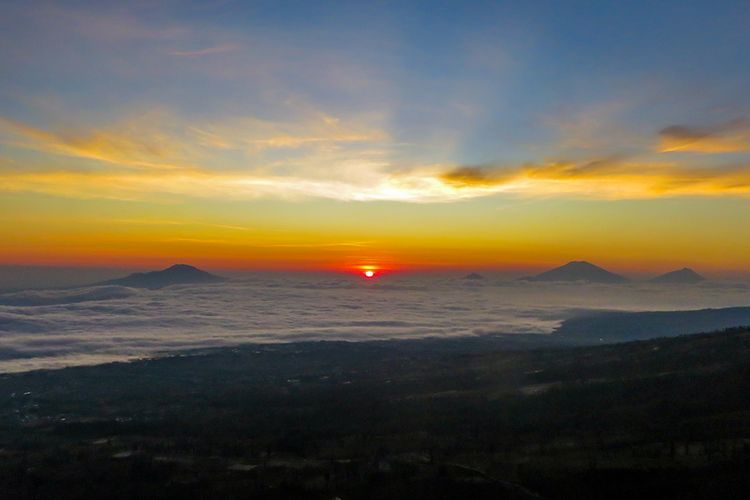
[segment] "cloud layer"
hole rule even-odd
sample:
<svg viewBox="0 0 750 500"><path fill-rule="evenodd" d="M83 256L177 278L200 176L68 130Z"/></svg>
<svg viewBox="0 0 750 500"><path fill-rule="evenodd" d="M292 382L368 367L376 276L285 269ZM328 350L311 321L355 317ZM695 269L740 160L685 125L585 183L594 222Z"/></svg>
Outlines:
<svg viewBox="0 0 750 500"><path fill-rule="evenodd" d="M361 120L348 122L320 113L310 113L301 121L280 122L248 117L184 125L177 117L163 112L151 112L99 129L52 132L0 117L0 139L14 147L94 162L91 166L50 169L46 166L18 168L14 163L0 164L1 189L8 191L29 191L68 196L140 199L163 194L210 198L249 199L264 197L288 199L308 197L364 201L446 202L497 194L579 197L606 199L631 199L673 196L750 196L750 163L687 164L669 155L674 152L719 153L745 151L750 143L750 121L739 120L712 128L671 126L659 133L661 155L613 155L576 160L552 159L536 163L474 166L404 163L394 159L395 150L386 132Z"/></svg>
<svg viewBox="0 0 750 500"><path fill-rule="evenodd" d="M262 274L252 278L212 285L171 287L159 290L138 290L121 287L100 287L0 294L0 372L96 363L156 355L188 349L234 345L245 342L283 342L319 339L357 340L509 333L547 333L577 310L591 308L638 310L729 306L745 303L747 287L707 284L688 289L665 289L652 285L588 286L504 281L489 277L480 283L468 283L459 277L442 275L383 276L375 283L352 276L299 274Z"/></svg>

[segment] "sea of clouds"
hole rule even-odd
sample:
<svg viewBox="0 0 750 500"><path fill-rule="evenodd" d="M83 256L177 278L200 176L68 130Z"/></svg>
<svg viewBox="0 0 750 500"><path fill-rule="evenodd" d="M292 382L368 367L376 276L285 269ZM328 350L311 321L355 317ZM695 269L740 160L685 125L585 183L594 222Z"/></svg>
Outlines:
<svg viewBox="0 0 750 500"><path fill-rule="evenodd" d="M749 305L750 289L746 284L713 283L685 286L673 286L638 283L608 285L523 282L491 277L481 280L465 280L460 276L420 274L382 276L372 281L348 274L261 273L217 284L173 286L154 291L117 286L98 286L0 293L0 373L142 358L198 348L229 346L249 342L288 342L306 340L361 340L473 335L496 333L550 333L566 318L591 309L640 310L670 310Z"/></svg>

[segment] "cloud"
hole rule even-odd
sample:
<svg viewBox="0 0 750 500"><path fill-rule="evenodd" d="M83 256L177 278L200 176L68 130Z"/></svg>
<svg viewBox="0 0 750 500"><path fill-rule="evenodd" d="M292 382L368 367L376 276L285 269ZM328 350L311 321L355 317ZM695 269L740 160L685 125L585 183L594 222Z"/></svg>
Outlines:
<svg viewBox="0 0 750 500"><path fill-rule="evenodd" d="M100 286L92 288L68 290L52 290L28 291L0 294L0 305L19 306L34 306L64 304L69 304L81 302L105 300L130 297L136 292L133 289L120 286Z"/></svg>
<svg viewBox="0 0 750 500"><path fill-rule="evenodd" d="M663 160L663 156L640 157L609 155L574 160L558 159L523 164L471 166L416 163L412 160L402 161L388 133L378 126L381 117L371 116L342 118L300 106L290 118L267 119L245 116L212 120L189 120L161 109L139 114L99 127L71 127L64 131L45 130L0 116L0 141L15 148L39 151L47 156L84 159L103 164L93 170L90 164L59 165L0 162L0 190L36 192L70 197L155 200L165 195L242 200L264 197L286 199L317 198L353 201L447 202L500 194L509 194L528 197L584 197L596 199L632 199L671 196L750 196L750 163L694 166ZM718 146L720 139L725 148L750 128L747 121L735 121L707 131L665 129L662 136L692 138L691 148Z"/></svg>
<svg viewBox="0 0 750 500"><path fill-rule="evenodd" d="M187 143L182 143L153 125L156 115L151 112L109 127L82 129L71 128L64 131L49 131L0 116L0 140L15 147L33 150L48 154L93 160L128 167L170 169L183 168L185 165L179 163Z"/></svg>
<svg viewBox="0 0 750 500"><path fill-rule="evenodd" d="M206 198L221 198L237 200L264 197L288 199L311 197L351 200L366 200L377 199L380 195L377 187L356 187L337 181L319 181L287 176L259 176L240 174L214 174L197 171L174 174L159 172L143 172L127 173L57 171L53 172L26 172L0 173L1 189L8 191L25 191L84 198L104 198L128 200L149 199L165 194ZM408 197L409 191L402 191L401 196ZM395 189L389 196L399 196Z"/></svg>
<svg viewBox="0 0 750 500"><path fill-rule="evenodd" d="M577 151L587 151L591 154L607 154L613 151L627 151L636 150L648 145L650 137L630 127L626 126L624 118L634 105L632 97L623 96L618 99L578 106L573 110L568 110L547 116L543 119L543 123L553 131L556 137L552 145L556 155Z"/></svg>
<svg viewBox="0 0 750 500"><path fill-rule="evenodd" d="M175 286L156 291L118 287L86 287L77 289L29 291L3 295L0 306L0 372L47 368L121 360L200 348L230 346L248 342L286 342L304 340L359 340L457 336L491 332L514 333L549 333L575 309L683 309L732 305L744 298L748 290L714 284L710 294L705 287L665 292L655 285L639 285L579 287L566 284L531 284L523 282L492 282L467 290L462 278L439 275L395 275L385 283L365 283L358 277L329 274L289 273L263 273L210 286L198 285Z"/></svg>
<svg viewBox="0 0 750 500"><path fill-rule="evenodd" d="M43 130L24 123L0 117L0 140L14 148L43 152L45 156L79 158L102 163L101 169L77 164L51 167L45 157L41 162L19 164L8 159L0 164L0 190L37 192L87 198L141 199L163 194L244 199L265 196L287 198L314 197L345 199L380 199L382 188L399 197L410 197L408 190L390 186L385 171L391 165L383 159L386 152L382 143L388 136L369 119L345 119L305 108L297 111L295 118L274 120L249 117L228 118L217 121L192 122L175 115L159 111L140 114L107 126L73 129L62 132Z"/></svg>
<svg viewBox="0 0 750 500"><path fill-rule="evenodd" d="M513 173L505 170L489 168L466 166L462 166L444 173L439 177L445 182L450 185L460 188L485 187L491 188L503 184L513 177Z"/></svg>
<svg viewBox="0 0 750 500"><path fill-rule="evenodd" d="M285 199L320 198L347 201L396 201L422 203L455 201L499 194L508 194L527 197L581 197L597 199L639 199L672 196L750 196L750 165L732 165L708 168L682 167L673 163L642 163L611 158L579 162L559 161L518 166L453 167L434 166L394 169L385 164L339 160L328 165L329 170L303 177L304 170L283 175L265 172L211 172L206 170L109 172L61 171L0 171L0 189L7 191L27 191L83 198L144 199L163 199L162 195L243 200L263 197Z"/></svg>
<svg viewBox="0 0 750 500"><path fill-rule="evenodd" d="M303 111L301 116L293 120L265 120L254 117L244 117L228 119L218 123L209 123L191 126L189 130L199 144L218 149L232 149L256 152L271 149L311 147L321 147L332 148L339 144L384 141L388 136L383 130L354 120L346 120L320 112L309 112Z"/></svg>
<svg viewBox="0 0 750 500"><path fill-rule="evenodd" d="M730 122L712 126L695 127L675 125L664 128L659 133L660 142L658 148L660 152L685 152L708 153L723 153L746 152L750 151L750 119L738 119Z"/></svg>
<svg viewBox="0 0 750 500"><path fill-rule="evenodd" d="M518 167L460 167L447 171L440 175L441 180L457 189L480 196L495 193L513 193L528 196L582 196L601 199L626 199L653 198L667 196L721 196L725 195L750 196L750 165L734 165L707 168L683 167L673 163L655 162L639 162L613 157L578 162L570 161L554 161L538 164L528 164Z"/></svg>
<svg viewBox="0 0 750 500"><path fill-rule="evenodd" d="M120 166L161 170L192 169L210 171L216 163L227 167L226 155L234 151L244 154L243 164L233 160L234 166L246 169L259 164L258 155L269 150L304 150L308 153L332 151L343 145L383 141L387 136L383 131L373 126L353 120L345 120L319 112L303 111L294 120L266 120L254 117L227 118L220 121L195 123L161 110L154 110L136 114L108 125L93 127L76 127L69 123L64 131L46 130L21 122L0 116L0 142L19 148L37 151L51 155L87 159ZM350 151L349 157L357 156Z"/></svg>

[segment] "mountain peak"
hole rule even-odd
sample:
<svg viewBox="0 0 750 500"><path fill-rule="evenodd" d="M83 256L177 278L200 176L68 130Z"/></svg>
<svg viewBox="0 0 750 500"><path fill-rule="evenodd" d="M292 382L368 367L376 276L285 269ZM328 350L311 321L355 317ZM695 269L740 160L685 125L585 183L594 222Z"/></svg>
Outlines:
<svg viewBox="0 0 750 500"><path fill-rule="evenodd" d="M564 265L559 268L567 268L590 269L604 269L587 261L579 260L577 261L571 261Z"/></svg>
<svg viewBox="0 0 750 500"><path fill-rule="evenodd" d="M185 264L176 264L162 270L143 273L134 273L123 278L108 281L100 284L126 286L130 287L156 289L178 284L188 284L211 283L219 282L225 280L225 278L203 271L193 266Z"/></svg>
<svg viewBox="0 0 750 500"><path fill-rule="evenodd" d="M569 262L564 265L525 279L531 281L581 281L597 283L619 283L627 281L626 278L595 265L587 261L579 260Z"/></svg>
<svg viewBox="0 0 750 500"><path fill-rule="evenodd" d="M696 283L707 280L706 278L696 272L692 269L685 266L684 268L666 273L649 280L654 283L662 283L685 284Z"/></svg>
<svg viewBox="0 0 750 500"><path fill-rule="evenodd" d="M175 264L161 271L156 271L154 272L171 273L205 273L205 272L193 266L186 264Z"/></svg>
<svg viewBox="0 0 750 500"><path fill-rule="evenodd" d="M485 279L483 278L485 277L480 274L473 272L464 276L464 279L469 280L478 280Z"/></svg>

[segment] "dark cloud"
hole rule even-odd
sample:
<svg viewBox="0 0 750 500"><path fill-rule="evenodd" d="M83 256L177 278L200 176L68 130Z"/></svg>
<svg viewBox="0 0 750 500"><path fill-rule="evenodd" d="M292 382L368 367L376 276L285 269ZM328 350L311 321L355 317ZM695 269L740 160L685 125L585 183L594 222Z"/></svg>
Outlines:
<svg viewBox="0 0 750 500"><path fill-rule="evenodd" d="M457 187L466 186L492 186L503 182L509 177L502 174L501 170L497 167L491 167L487 166L483 167L463 166L442 174L440 178L447 183Z"/></svg>
<svg viewBox="0 0 750 500"><path fill-rule="evenodd" d="M696 126L674 125L664 128L659 132L660 148L661 152L673 152L678 151L708 153L722 153L750 151L750 120L743 118L716 125L706 126Z"/></svg>
<svg viewBox="0 0 750 500"><path fill-rule="evenodd" d="M563 180L586 179L621 172L629 165L623 162L624 158L619 156L601 157L578 162L562 160L551 161L537 164L533 163L527 163L516 167L487 165L481 166L461 166L443 173L440 177L441 180L456 187L489 187L512 183L521 180L537 179L542 180Z"/></svg>
<svg viewBox="0 0 750 500"><path fill-rule="evenodd" d="M577 161L551 160L544 163L528 163L517 167L497 166L459 167L442 173L438 178L447 186L471 196L485 195L497 193L513 193L530 196L577 196L610 199L627 199L654 198L668 196L750 196L750 164L727 164L708 167L684 167L673 162L641 161L634 157L610 156ZM709 151L710 147L730 149L728 139L722 139L722 143L707 144L706 139L701 139L704 153ZM750 134L747 141L750 148Z"/></svg>

